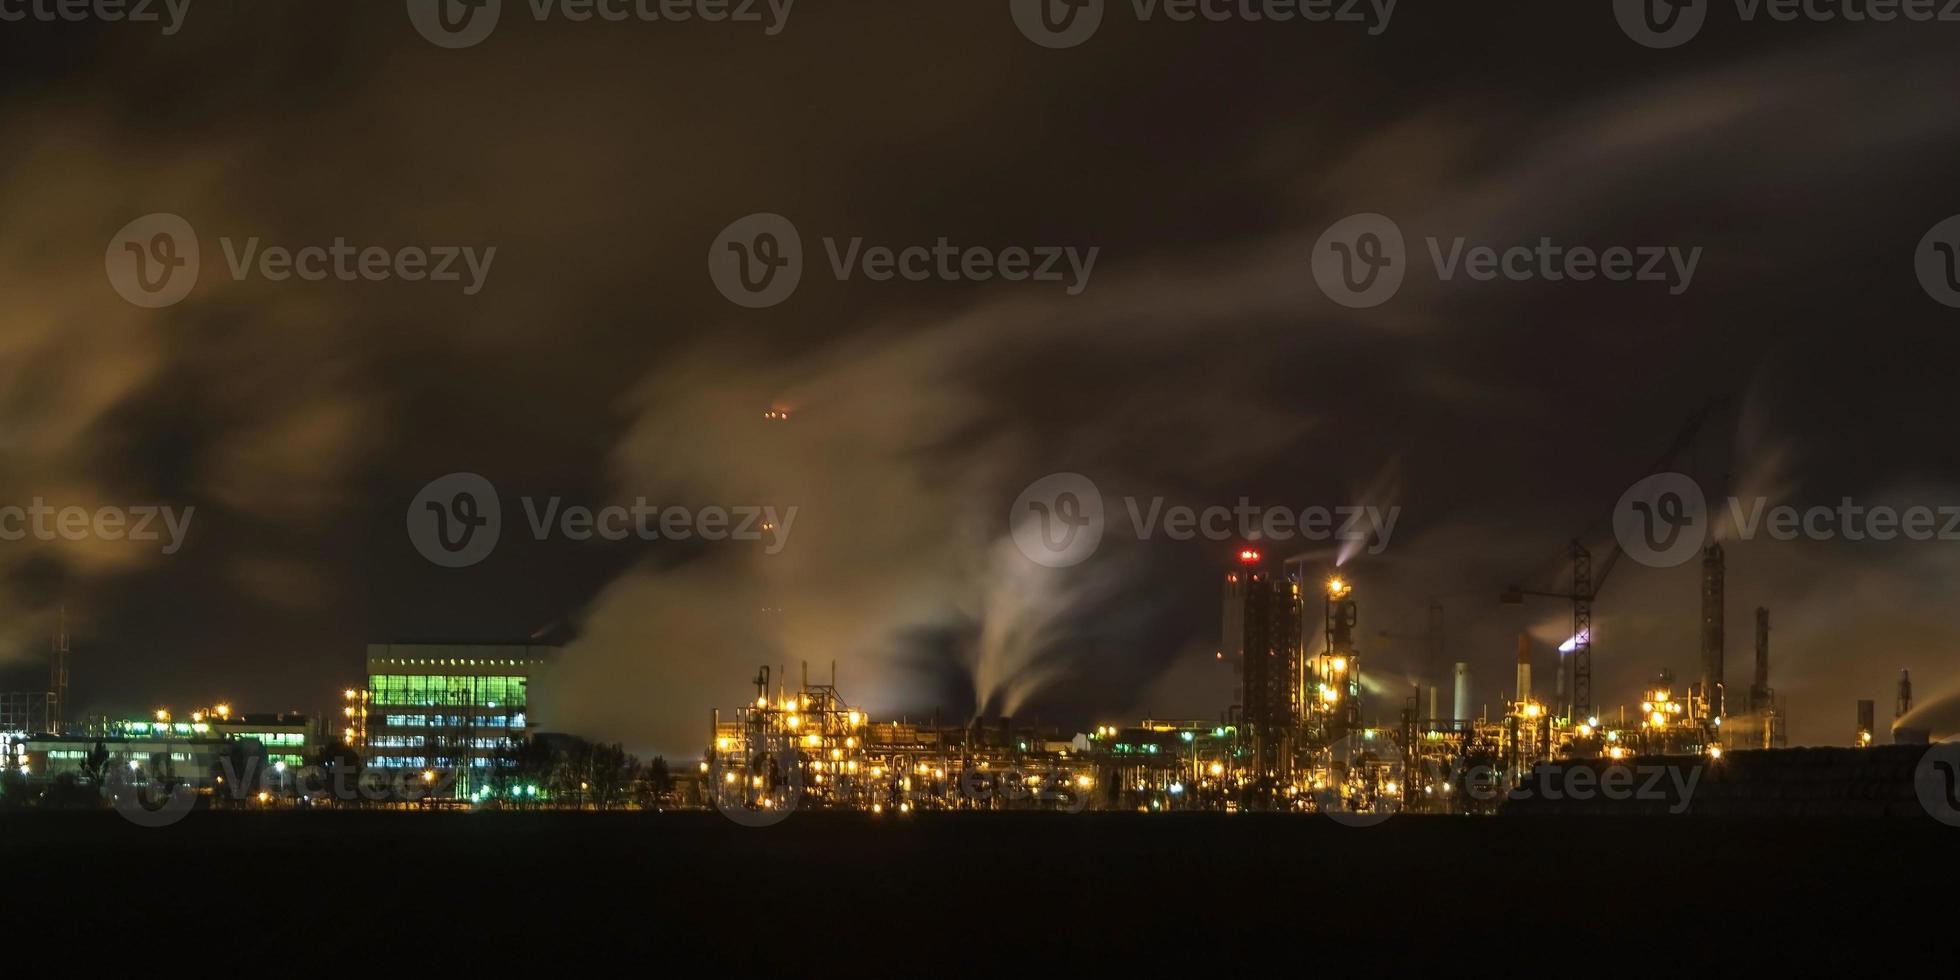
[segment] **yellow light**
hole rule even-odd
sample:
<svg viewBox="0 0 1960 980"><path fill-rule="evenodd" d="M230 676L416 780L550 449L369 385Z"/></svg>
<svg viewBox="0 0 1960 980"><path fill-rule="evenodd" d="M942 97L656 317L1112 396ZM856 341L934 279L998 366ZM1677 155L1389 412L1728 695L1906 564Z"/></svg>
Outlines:
<svg viewBox="0 0 1960 980"><path fill-rule="evenodd" d="M1658 711L1653 714L1651 718L1653 726L1658 727L1664 727L1666 723L1666 716Z"/></svg>
<svg viewBox="0 0 1960 980"><path fill-rule="evenodd" d="M1652 701L1642 702L1642 712L1651 712L1655 709Z"/></svg>
<svg viewBox="0 0 1960 980"><path fill-rule="evenodd" d="M726 737L721 737L716 740L717 749L721 751L726 751L730 746L730 739Z"/></svg>
<svg viewBox="0 0 1960 980"><path fill-rule="evenodd" d="M1535 703L1528 703L1525 708L1525 713L1527 717L1535 718L1540 715L1541 709L1539 705Z"/></svg>
<svg viewBox="0 0 1960 980"><path fill-rule="evenodd" d="M355 696L355 691L352 689L347 689L342 693L345 700L352 700Z"/></svg>
<svg viewBox="0 0 1960 980"><path fill-rule="evenodd" d="M1593 734L1593 729L1591 725L1587 724L1581 724L1578 728L1578 732L1581 737L1591 737Z"/></svg>
<svg viewBox="0 0 1960 980"><path fill-rule="evenodd" d="M732 772L725 773L724 783L731 785L735 783L737 779L736 773Z"/></svg>
<svg viewBox="0 0 1960 980"><path fill-rule="evenodd" d="M1327 585L1329 596L1338 597L1345 595L1350 589L1349 585L1340 578L1336 577L1329 580Z"/></svg>
<svg viewBox="0 0 1960 980"><path fill-rule="evenodd" d="M1347 661L1345 657L1335 657L1332 662L1332 668L1335 673L1345 673L1347 666Z"/></svg>
<svg viewBox="0 0 1960 980"><path fill-rule="evenodd" d="M874 803L871 809L872 814L881 814L883 811L883 807L881 803Z"/></svg>
<svg viewBox="0 0 1960 980"><path fill-rule="evenodd" d="M1076 783L1079 788L1089 788L1092 782L1089 776L1077 776Z"/></svg>
<svg viewBox="0 0 1960 980"><path fill-rule="evenodd" d="M766 697L758 697L756 704L756 708L768 708L768 703Z"/></svg>
<svg viewBox="0 0 1960 980"><path fill-rule="evenodd" d="M432 770L425 770L422 775L422 778L425 783L431 783L435 780L436 776L435 772Z"/></svg>
<svg viewBox="0 0 1960 980"><path fill-rule="evenodd" d="M1709 753L1712 759L1719 759L1723 756L1723 751L1722 747L1718 745L1710 746Z"/></svg>
<svg viewBox="0 0 1960 980"><path fill-rule="evenodd" d="M800 727L801 720L799 716L795 714L790 714L787 718L787 726L792 729L796 729Z"/></svg>
<svg viewBox="0 0 1960 980"><path fill-rule="evenodd" d="M231 712L229 704L221 703L214 710L221 719L228 719Z"/></svg>
<svg viewBox="0 0 1960 980"><path fill-rule="evenodd" d="M1224 768L1221 763L1215 762L1210 765L1209 771L1212 776L1217 777L1223 774Z"/></svg>
<svg viewBox="0 0 1960 980"><path fill-rule="evenodd" d="M855 726L860 725L862 718L860 712L853 710L848 713L848 720L850 725Z"/></svg>

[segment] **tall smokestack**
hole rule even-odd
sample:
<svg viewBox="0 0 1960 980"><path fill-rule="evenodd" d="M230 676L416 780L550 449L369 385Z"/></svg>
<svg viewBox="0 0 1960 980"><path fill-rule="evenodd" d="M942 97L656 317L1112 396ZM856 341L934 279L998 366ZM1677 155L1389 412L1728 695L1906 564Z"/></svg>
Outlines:
<svg viewBox="0 0 1960 980"><path fill-rule="evenodd" d="M1529 634L1521 633L1518 638L1518 648L1516 673L1517 699L1522 702L1528 702L1531 697L1531 648Z"/></svg>
<svg viewBox="0 0 1960 980"><path fill-rule="evenodd" d="M1439 687L1431 684L1428 691L1428 713L1426 717L1432 721L1439 718Z"/></svg>
<svg viewBox="0 0 1960 980"><path fill-rule="evenodd" d="M1721 545L1716 542L1705 549L1702 567L1702 589L1701 690L1712 718L1720 718L1726 714L1723 703L1725 626L1725 553Z"/></svg>
<svg viewBox="0 0 1960 980"><path fill-rule="evenodd" d="M1456 662L1454 669L1454 689L1453 720L1459 723L1468 723L1471 719L1469 664L1465 662Z"/></svg>
<svg viewBox="0 0 1960 980"><path fill-rule="evenodd" d="M1857 705L1857 745L1863 747L1872 744L1875 722L1875 700L1858 700Z"/></svg>
<svg viewBox="0 0 1960 980"><path fill-rule="evenodd" d="M1895 721L1902 718L1911 711L1913 701L1912 687L1908 670L1902 669L1898 687Z"/></svg>
<svg viewBox="0 0 1960 980"><path fill-rule="evenodd" d="M1769 650L1770 616L1768 609L1759 607L1756 611L1755 671L1749 694L1749 708L1752 713L1759 714L1768 709L1770 700L1770 673Z"/></svg>

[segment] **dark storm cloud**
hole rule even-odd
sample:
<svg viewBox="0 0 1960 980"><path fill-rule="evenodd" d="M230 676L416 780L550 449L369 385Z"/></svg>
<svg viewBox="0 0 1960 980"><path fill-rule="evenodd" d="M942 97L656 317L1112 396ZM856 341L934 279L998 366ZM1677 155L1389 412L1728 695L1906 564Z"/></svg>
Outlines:
<svg viewBox="0 0 1960 980"><path fill-rule="evenodd" d="M94 662L76 684L105 706L240 691L282 707L325 700L359 669L359 643L385 636L519 634L563 616L580 625L548 723L676 752L696 745L710 705L733 706L755 664L839 663L846 693L879 711L1008 711L1082 723L1128 709L1215 717L1218 548L1112 539L1091 563L1057 572L1028 566L1005 540L1008 504L1036 476L1078 470L1112 493L1198 502L1341 503L1385 485L1407 513L1385 553L1355 558L1372 670L1390 698L1425 674L1418 634L1430 595L1450 609L1451 657L1474 661L1481 702L1498 700L1512 632L1559 641L1563 609L1495 607L1496 587L1529 574L1549 585L1563 540L1598 520L1703 397L1728 392L1748 405L1741 449L1730 417L1708 436L1708 473L1801 502L1946 494L1957 474L1934 452L1950 414L1951 325L1911 281L1910 248L1931 223L1960 209L1948 179L1960 135L1940 100L1959 73L1937 28L1764 31L1658 56L1575 4L1401 12L1385 37L1240 25L1198 31L1114 23L1082 50L1050 53L1022 40L999 5L813 8L769 41L707 28L510 23L479 48L451 53L420 42L393 4L210 12L170 40L41 31L71 60L23 53L5 103L3 408L6 493L196 502L203 536L172 561L69 547L5 550L0 571L41 585L10 593L8 650L35 654L58 601L88 606ZM1777 609L1778 686L1793 702L1797 740L1840 740L1851 691L1884 700L1897 667L1952 674L1945 549L1753 542L1731 548L1731 623L1761 602ZM479 471L510 493L802 507L784 554L515 544L462 574L421 564L400 532L402 507L425 481L453 470ZM1094 281L1079 298L1009 286L808 282L788 305L754 313L725 304L707 280L706 246L726 223L758 210L789 214L809 237L1102 247ZM1686 295L1593 285L1411 283L1387 307L1347 312L1319 296L1307 260L1322 229L1363 210L1383 212L1420 238L1702 245L1708 256ZM222 278L216 237L498 247L498 261L479 297L390 283L280 284ZM1599 607L1601 701L1625 700L1653 669L1693 666L1693 572L1620 569ZM153 314L123 305L102 281L101 247L123 222L156 210L185 214L206 238L206 276L188 302Z"/></svg>

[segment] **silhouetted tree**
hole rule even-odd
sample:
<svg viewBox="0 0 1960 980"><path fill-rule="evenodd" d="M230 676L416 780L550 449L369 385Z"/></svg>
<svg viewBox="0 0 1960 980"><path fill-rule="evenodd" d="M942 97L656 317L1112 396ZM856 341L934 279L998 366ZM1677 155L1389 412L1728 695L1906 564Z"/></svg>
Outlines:
<svg viewBox="0 0 1960 980"><path fill-rule="evenodd" d="M652 761L642 768L639 779L635 782L635 795L639 806L648 809L656 809L671 804L674 787L674 780L664 756L656 756Z"/></svg>

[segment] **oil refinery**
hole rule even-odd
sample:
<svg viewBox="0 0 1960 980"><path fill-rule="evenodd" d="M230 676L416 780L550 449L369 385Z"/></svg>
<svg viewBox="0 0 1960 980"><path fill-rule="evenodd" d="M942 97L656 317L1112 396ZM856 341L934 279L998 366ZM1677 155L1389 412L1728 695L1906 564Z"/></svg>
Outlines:
<svg viewBox="0 0 1960 980"><path fill-rule="evenodd" d="M1715 544L1702 557L1701 677L1684 684L1663 668L1634 697L1609 712L1592 704L1583 660L1568 655L1585 640L1541 651L1527 634L1517 636L1514 673L1495 707L1472 708L1469 664L1446 664L1448 681L1412 686L1392 713L1368 713L1363 652L1357 642L1363 600L1352 581L1339 575L1312 579L1296 565L1274 574L1258 549L1244 548L1223 581L1221 658L1235 661L1238 703L1222 706L1216 719L1147 719L1071 732L982 717L959 723L878 720L840 694L834 666L826 683L811 684L807 665L793 684L782 669L758 669L751 703L712 718L712 741L699 765L704 801L725 810L852 809L881 814L929 810L1049 810L1488 814L1544 773L1568 767L1625 768L1644 761L1713 768L1738 755L1768 757L1785 748L1787 718L1769 680L1770 612L1756 609L1753 672L1742 697L1724 696L1724 554ZM1873 747L1872 702L1861 702L1857 747ZM1902 680L1898 718L1910 711L1910 681ZM1896 742L1920 741L1911 730L1895 729ZM1577 623L1589 631L1590 611L1581 608Z"/></svg>

